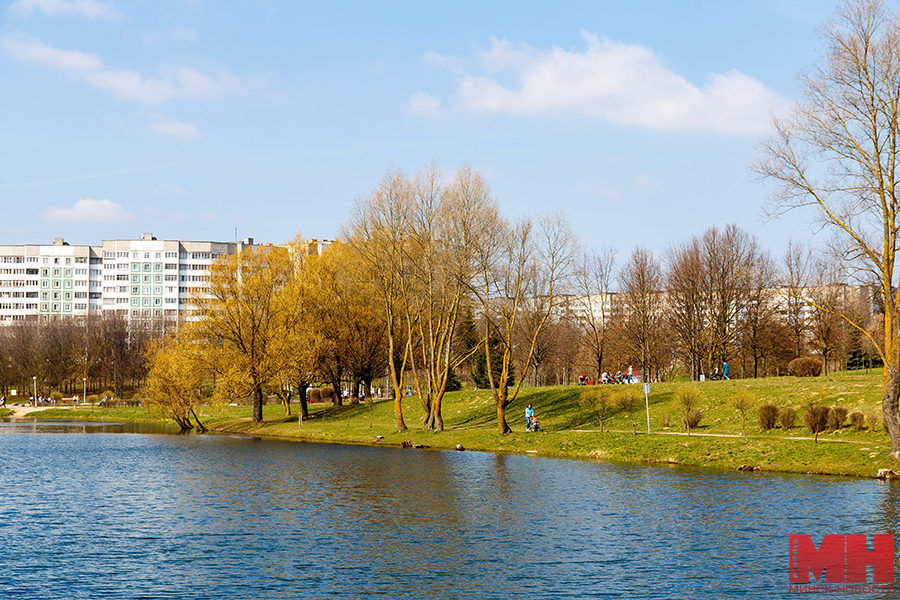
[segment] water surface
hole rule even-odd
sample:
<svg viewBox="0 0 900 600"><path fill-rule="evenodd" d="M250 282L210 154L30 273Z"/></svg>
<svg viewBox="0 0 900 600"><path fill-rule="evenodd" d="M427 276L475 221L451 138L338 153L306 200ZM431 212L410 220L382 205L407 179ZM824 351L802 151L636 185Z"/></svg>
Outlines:
<svg viewBox="0 0 900 600"><path fill-rule="evenodd" d="M15 598L578 598L617 597L675 598L778 597L787 595L787 535L808 532L817 542L827 533L895 533L898 522L898 486L869 480L709 471L477 453L410 450L296 443L217 435L175 435L151 426L55 422L35 423L0 423L0 485L4 513L0 523L0 597Z"/></svg>

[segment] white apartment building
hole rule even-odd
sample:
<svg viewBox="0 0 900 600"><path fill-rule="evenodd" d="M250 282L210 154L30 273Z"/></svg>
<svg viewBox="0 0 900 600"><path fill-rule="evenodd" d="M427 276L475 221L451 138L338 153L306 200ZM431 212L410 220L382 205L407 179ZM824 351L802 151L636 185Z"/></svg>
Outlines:
<svg viewBox="0 0 900 600"><path fill-rule="evenodd" d="M59 316L78 316L114 311L130 319L160 318L176 318L187 308L190 294L197 288L208 287L210 276L209 267L220 255L231 254L254 245L251 237L238 242L158 240L149 232L137 240L103 240L101 246L69 245L60 237L51 245L0 246L0 323L9 323L17 320Z"/></svg>

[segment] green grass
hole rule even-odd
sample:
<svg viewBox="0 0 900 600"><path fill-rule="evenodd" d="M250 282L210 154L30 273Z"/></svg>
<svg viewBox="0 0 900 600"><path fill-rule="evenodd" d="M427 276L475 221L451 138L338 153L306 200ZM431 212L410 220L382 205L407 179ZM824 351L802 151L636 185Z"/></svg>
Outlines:
<svg viewBox="0 0 900 600"><path fill-rule="evenodd" d="M890 441L884 431L853 431L849 424L837 432L820 434L817 444L803 425L802 414L808 402L844 406L850 411L881 414L880 371L831 374L826 377L798 379L790 377L697 383L703 420L688 438L681 422L681 414L674 391L685 383L652 384L650 398L651 435L647 435L647 420L643 401L634 416L638 434L633 436L629 416L615 408L604 418L604 433L600 433L596 415L579 404L580 387L574 386L524 389L507 411L507 420L514 432L503 436L498 432L495 407L489 392L468 390L448 394L443 403L444 432L421 431L422 410L417 398L403 398L404 415L408 430L400 433L395 427L392 400L376 401L371 411L366 405L336 407L320 404L310 405L311 416L299 426L296 414L299 407L292 405L293 415L285 418L281 404L265 405L263 424L253 425L250 406L204 407L199 414L211 429L253 435L312 441L399 446L404 440L434 448L452 448L461 443L466 449L502 452L535 452L542 455L644 463L689 465L717 469L734 469L744 465L771 471L874 476L878 469L897 466L889 457ZM100 409L90 410L51 410L31 415L43 418L74 418L126 421L161 420L141 408ZM767 402L797 410L797 425L792 429L760 432L755 408ZM754 396L755 406L747 415L747 438L742 437L740 414L732 407L731 396L742 389ZM533 403L544 433L524 432L524 408ZM663 416L669 415L672 428L663 427Z"/></svg>

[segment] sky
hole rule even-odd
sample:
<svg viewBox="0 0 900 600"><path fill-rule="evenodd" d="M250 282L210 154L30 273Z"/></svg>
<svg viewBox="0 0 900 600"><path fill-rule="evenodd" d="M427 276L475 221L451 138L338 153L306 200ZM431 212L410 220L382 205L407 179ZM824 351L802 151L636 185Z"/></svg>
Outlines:
<svg viewBox="0 0 900 600"><path fill-rule="evenodd" d="M383 2L246 0L17 0L0 4L0 244L50 244L58 236L73 244L99 244L102 239L131 239L150 231L159 239L286 242L299 233L307 238L332 239L338 235L355 200L372 191L390 167L412 174L434 161L449 178L464 163L482 172L509 219L563 210L585 249L615 246L623 256L639 245L659 253L712 227L737 223L779 258L789 240L816 243L811 213L797 213L769 222L760 212L770 189L747 170L774 114L788 110L798 94L796 75L820 60L819 26L833 15L837 3L806 0L658 0L526 1Z"/></svg>

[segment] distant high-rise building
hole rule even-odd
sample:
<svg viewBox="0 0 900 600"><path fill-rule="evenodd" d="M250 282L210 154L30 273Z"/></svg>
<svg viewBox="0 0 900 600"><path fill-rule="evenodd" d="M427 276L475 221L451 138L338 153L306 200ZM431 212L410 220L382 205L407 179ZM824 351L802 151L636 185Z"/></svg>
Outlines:
<svg viewBox="0 0 900 600"><path fill-rule="evenodd" d="M57 316L78 316L115 312L130 319L177 318L188 306L190 294L198 288L208 288L210 278L210 265L220 256L234 253L253 246L252 237L239 242L159 240L149 233L136 240L103 240L101 246L69 245L60 237L51 245L30 245L0 246L0 323L8 323L18 320Z"/></svg>

